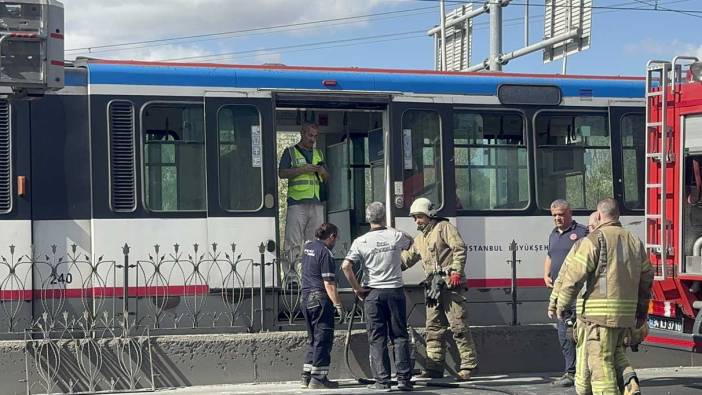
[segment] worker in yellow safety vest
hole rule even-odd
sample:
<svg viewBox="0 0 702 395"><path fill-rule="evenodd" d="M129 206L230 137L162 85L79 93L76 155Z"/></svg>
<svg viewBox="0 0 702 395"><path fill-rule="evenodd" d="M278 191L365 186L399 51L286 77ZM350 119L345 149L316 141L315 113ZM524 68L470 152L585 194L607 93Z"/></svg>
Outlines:
<svg viewBox="0 0 702 395"><path fill-rule="evenodd" d="M295 145L286 148L282 155L279 165L278 173L280 178L288 180L287 214L286 218L284 251L298 257L305 240L313 240L315 231L324 221L324 211L321 196L322 183L328 181L329 175L324 166L324 157L322 151L315 146L319 131L319 125L312 123L304 123L300 132L300 141Z"/></svg>

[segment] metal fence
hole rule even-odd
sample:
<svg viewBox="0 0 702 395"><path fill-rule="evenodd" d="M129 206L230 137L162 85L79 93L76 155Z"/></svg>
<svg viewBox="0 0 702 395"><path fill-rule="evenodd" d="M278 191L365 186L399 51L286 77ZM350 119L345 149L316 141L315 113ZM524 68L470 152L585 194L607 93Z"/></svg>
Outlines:
<svg viewBox="0 0 702 395"><path fill-rule="evenodd" d="M177 244L167 247L155 245L147 252L135 252L125 243L119 256L107 257L87 253L74 244L63 250L54 245L42 252L32 249L22 252L13 245L0 254L0 338L24 340L27 394L56 393L88 394L117 391L128 392L156 389L152 356L152 336L168 334L223 333L305 329L300 309L301 289L299 250L288 251L277 258L271 258L275 245L260 243L257 257L243 257L235 243L224 247L214 244L204 247L196 244L186 247ZM511 290L512 325L517 325L517 269L516 242L511 245L512 286ZM423 298L412 305L408 315L423 314ZM363 309L356 309L356 325L364 325ZM346 295L347 303L354 295L350 293Z"/></svg>
<svg viewBox="0 0 702 395"><path fill-rule="evenodd" d="M221 328L254 331L254 294L264 295L268 292L256 277L261 267L273 264L241 257L233 244L224 249L214 244L205 249L196 244L187 249L176 244L167 250L157 245L145 256L133 256L128 245L122 247L122 256L107 258L103 256L93 259L73 245L62 255L54 245L46 254L31 253L19 255L14 246L10 246L6 254L0 254L0 334L5 338L22 338L24 331L36 329L40 321L52 328L137 327L163 331L178 329ZM298 305L299 291L292 298L289 294L285 306L287 316L294 317Z"/></svg>
<svg viewBox="0 0 702 395"><path fill-rule="evenodd" d="M235 244L222 248L214 243L206 248L196 244L186 248L176 244L166 249L156 244L148 253L138 256L125 244L119 257L93 257L73 244L63 252L55 245L40 253L33 249L28 253L22 253L13 245L0 255L0 338L24 340L27 393L97 393L107 391L141 391L155 389L151 352L151 335L160 334L249 332L276 329L302 329L300 306L301 295L298 254L294 252L279 259L266 260L266 244L261 243L257 259L242 257ZM266 279L266 272L274 273L273 278Z"/></svg>

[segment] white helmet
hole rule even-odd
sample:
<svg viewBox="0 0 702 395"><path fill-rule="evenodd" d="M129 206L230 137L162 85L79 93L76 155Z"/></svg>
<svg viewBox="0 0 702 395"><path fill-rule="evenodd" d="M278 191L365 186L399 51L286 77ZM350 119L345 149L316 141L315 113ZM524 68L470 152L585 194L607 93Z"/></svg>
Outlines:
<svg viewBox="0 0 702 395"><path fill-rule="evenodd" d="M410 215L424 214L430 217L434 217L436 214L435 210L433 209L433 205L431 201L426 198L422 197L414 200L410 208Z"/></svg>

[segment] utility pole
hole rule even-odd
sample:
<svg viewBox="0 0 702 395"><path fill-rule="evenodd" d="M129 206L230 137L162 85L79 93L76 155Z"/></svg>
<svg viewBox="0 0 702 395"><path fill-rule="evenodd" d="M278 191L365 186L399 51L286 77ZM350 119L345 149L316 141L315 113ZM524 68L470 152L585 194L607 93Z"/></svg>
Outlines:
<svg viewBox="0 0 702 395"><path fill-rule="evenodd" d="M502 0L489 0L490 26L490 53L488 61L488 66L490 71L502 71L502 66L498 59L502 53Z"/></svg>
<svg viewBox="0 0 702 395"><path fill-rule="evenodd" d="M529 0L525 0L524 9L524 45L525 47L529 45Z"/></svg>
<svg viewBox="0 0 702 395"><path fill-rule="evenodd" d="M440 0L440 24L441 28L440 39L441 44L440 71L446 71L447 67L446 60L446 40L445 7L445 0Z"/></svg>

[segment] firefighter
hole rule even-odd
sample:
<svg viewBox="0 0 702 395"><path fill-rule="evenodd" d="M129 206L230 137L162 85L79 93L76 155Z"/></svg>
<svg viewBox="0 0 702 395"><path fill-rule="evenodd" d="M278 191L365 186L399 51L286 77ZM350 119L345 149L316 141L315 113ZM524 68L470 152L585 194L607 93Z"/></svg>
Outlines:
<svg viewBox="0 0 702 395"><path fill-rule="evenodd" d="M599 224L592 233L571 250L561 273L561 286L557 299L556 315L560 318L576 298L577 324L576 328L577 362L575 385L578 394L633 394L640 394L638 379L624 352L628 337L640 331L646 321L653 277L653 273L643 243L632 233L624 229L619 221L618 203L610 197L599 202L597 206ZM584 285L584 292L577 297Z"/></svg>
<svg viewBox="0 0 702 395"><path fill-rule="evenodd" d="M430 200L425 198L418 198L411 205L410 214L414 219L420 234L416 236L412 247L402 255L405 270L421 260L427 277L426 310L426 344L427 362L424 371L420 374L419 378L443 378L445 351L445 333L450 328L459 350L461 361L457 379L461 381L469 380L473 371L477 365L477 356L467 317L467 306L464 270L466 259L466 247L456 227L443 218L436 216Z"/></svg>
<svg viewBox="0 0 702 395"><path fill-rule="evenodd" d="M576 363L575 354L576 356L575 347L574 326L576 318L574 306L571 306L571 312L565 322L558 320L558 333L562 348L565 342L573 343L573 361L572 359L573 372L575 372ZM556 279L553 283L553 288L549 300L547 314L550 319L556 319L557 304L557 300L561 287L562 281L562 277L557 275ZM567 373L551 383L555 385L566 386L574 386L575 374ZM593 232L599 222L599 213L596 211L589 216L587 228L588 232ZM570 251L577 250L579 244L585 238L579 238L573 245ZM562 264L557 274L564 270ZM569 385L563 385L565 380L569 380ZM566 257L563 257L564 262Z"/></svg>

